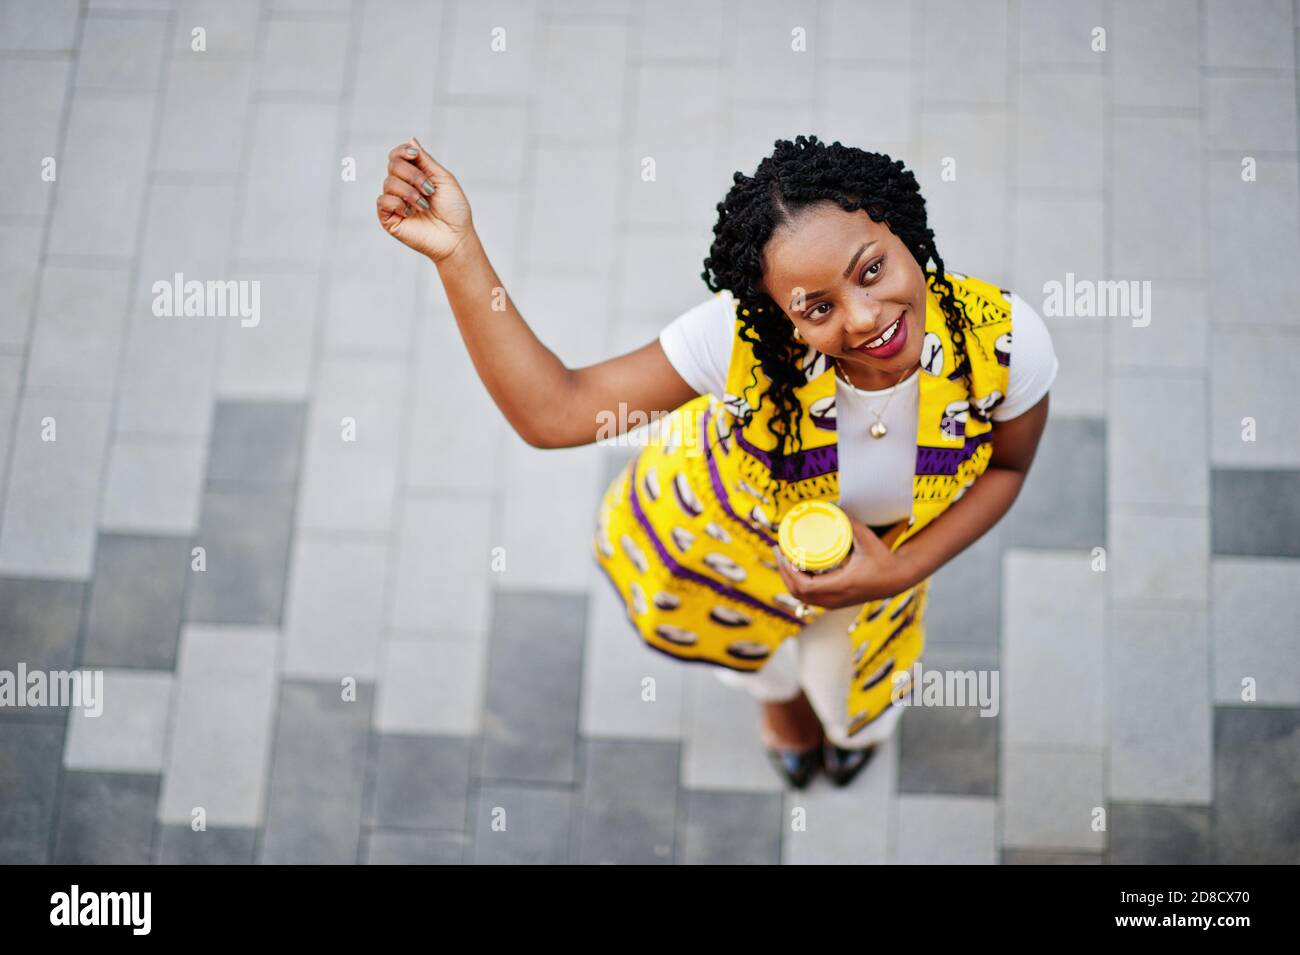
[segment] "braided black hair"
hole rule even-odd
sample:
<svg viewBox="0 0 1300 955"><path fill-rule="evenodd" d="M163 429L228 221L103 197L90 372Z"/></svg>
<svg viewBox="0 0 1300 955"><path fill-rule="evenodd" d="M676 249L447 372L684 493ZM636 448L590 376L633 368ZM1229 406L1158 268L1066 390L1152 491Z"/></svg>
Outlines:
<svg viewBox="0 0 1300 955"><path fill-rule="evenodd" d="M875 222L883 222L903 243L924 271L931 260L936 270L928 279L942 308L956 353L956 368L962 368L968 391L971 385L964 336L971 323L947 276L926 219L925 202L913 173L887 155L820 141L817 136L798 135L794 141L776 140L773 154L760 162L752 178L737 171L726 197L716 207L719 214L709 255L704 259L703 281L713 293L728 288L740 307L741 336L750 343L768 381L774 413L767 427L777 441L776 459L796 453L803 443L798 431L799 409L792 391L807 381L803 368L810 346L793 337L793 325L762 287L761 252L777 227L791 222L800 211L820 201L833 201L847 212L865 210ZM764 397L760 395L756 406L745 405L743 423L747 424ZM750 388L757 386L757 376L751 372Z"/></svg>

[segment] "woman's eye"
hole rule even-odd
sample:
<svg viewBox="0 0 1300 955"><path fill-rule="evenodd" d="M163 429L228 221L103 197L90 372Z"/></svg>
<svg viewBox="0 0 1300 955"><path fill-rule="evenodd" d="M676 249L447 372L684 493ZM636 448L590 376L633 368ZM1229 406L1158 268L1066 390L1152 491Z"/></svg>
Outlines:
<svg viewBox="0 0 1300 955"><path fill-rule="evenodd" d="M809 317L818 317L825 314L823 311L819 316L818 310L828 306L829 303L820 303L808 313Z"/></svg>
<svg viewBox="0 0 1300 955"><path fill-rule="evenodd" d="M883 259L878 259L869 265L864 269L863 278L879 276L880 271L883 267L884 261Z"/></svg>

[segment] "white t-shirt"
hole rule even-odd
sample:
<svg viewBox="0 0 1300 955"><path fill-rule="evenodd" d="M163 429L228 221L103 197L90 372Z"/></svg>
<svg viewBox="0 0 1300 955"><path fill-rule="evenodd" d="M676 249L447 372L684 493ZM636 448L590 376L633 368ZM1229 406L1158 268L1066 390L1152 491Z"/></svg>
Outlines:
<svg viewBox="0 0 1300 955"><path fill-rule="evenodd" d="M892 388L868 392L849 385L836 373L837 435L841 506L862 522L877 527L911 517L916 453L915 437L919 403L919 368L904 381ZM723 401L735 332L733 298L724 291L678 316L658 336L666 356L682 378L700 394L711 393ZM1060 367L1048 330L1038 313L1020 297L1011 293L1013 339L1007 397L989 414L994 421L1009 421L1033 407L1048 391ZM868 432L878 413L888 430L884 438L873 438Z"/></svg>

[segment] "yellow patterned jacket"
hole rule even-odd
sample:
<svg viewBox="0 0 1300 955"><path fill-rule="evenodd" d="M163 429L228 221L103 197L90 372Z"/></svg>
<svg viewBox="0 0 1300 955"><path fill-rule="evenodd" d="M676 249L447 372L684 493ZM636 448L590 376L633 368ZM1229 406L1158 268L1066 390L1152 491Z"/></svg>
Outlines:
<svg viewBox="0 0 1300 955"><path fill-rule="evenodd" d="M724 403L711 394L699 395L659 421L658 435L610 483L600 502L592 554L622 599L631 623L647 645L681 659L703 661L743 671L759 670L783 641L826 612L824 608L802 604L787 592L771 553L780 520L794 503L813 498L839 504L835 370L828 358L810 348L801 363L807 382L794 390L802 409L802 450L783 459L773 457L778 442L766 426L774 410L771 399L759 400L768 383L750 343L740 336L742 316L738 315ZM929 274L921 370L912 516L892 546L895 550L944 511L986 468L992 453L990 411L1008 392L1012 308L1006 291L982 281L949 271L948 276L974 327L965 332L966 363L956 363L951 338ZM910 691L903 677L895 687L891 674L909 671L924 649L923 621L927 579L900 594L862 605L848 632L854 651L854 674L846 703L850 735L865 727L890 708L892 694ZM973 389L968 393L963 374L969 368ZM756 408L747 426L740 423L749 409Z"/></svg>

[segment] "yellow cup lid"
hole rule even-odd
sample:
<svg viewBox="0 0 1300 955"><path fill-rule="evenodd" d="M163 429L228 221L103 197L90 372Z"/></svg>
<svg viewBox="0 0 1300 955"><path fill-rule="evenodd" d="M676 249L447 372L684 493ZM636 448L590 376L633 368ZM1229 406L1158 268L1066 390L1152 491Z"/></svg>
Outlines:
<svg viewBox="0 0 1300 955"><path fill-rule="evenodd" d="M778 529L778 543L783 553L795 566L807 571L820 571L833 567L844 559L850 551L853 539L852 525L844 511L834 504L823 501L805 501L795 504L783 518Z"/></svg>

